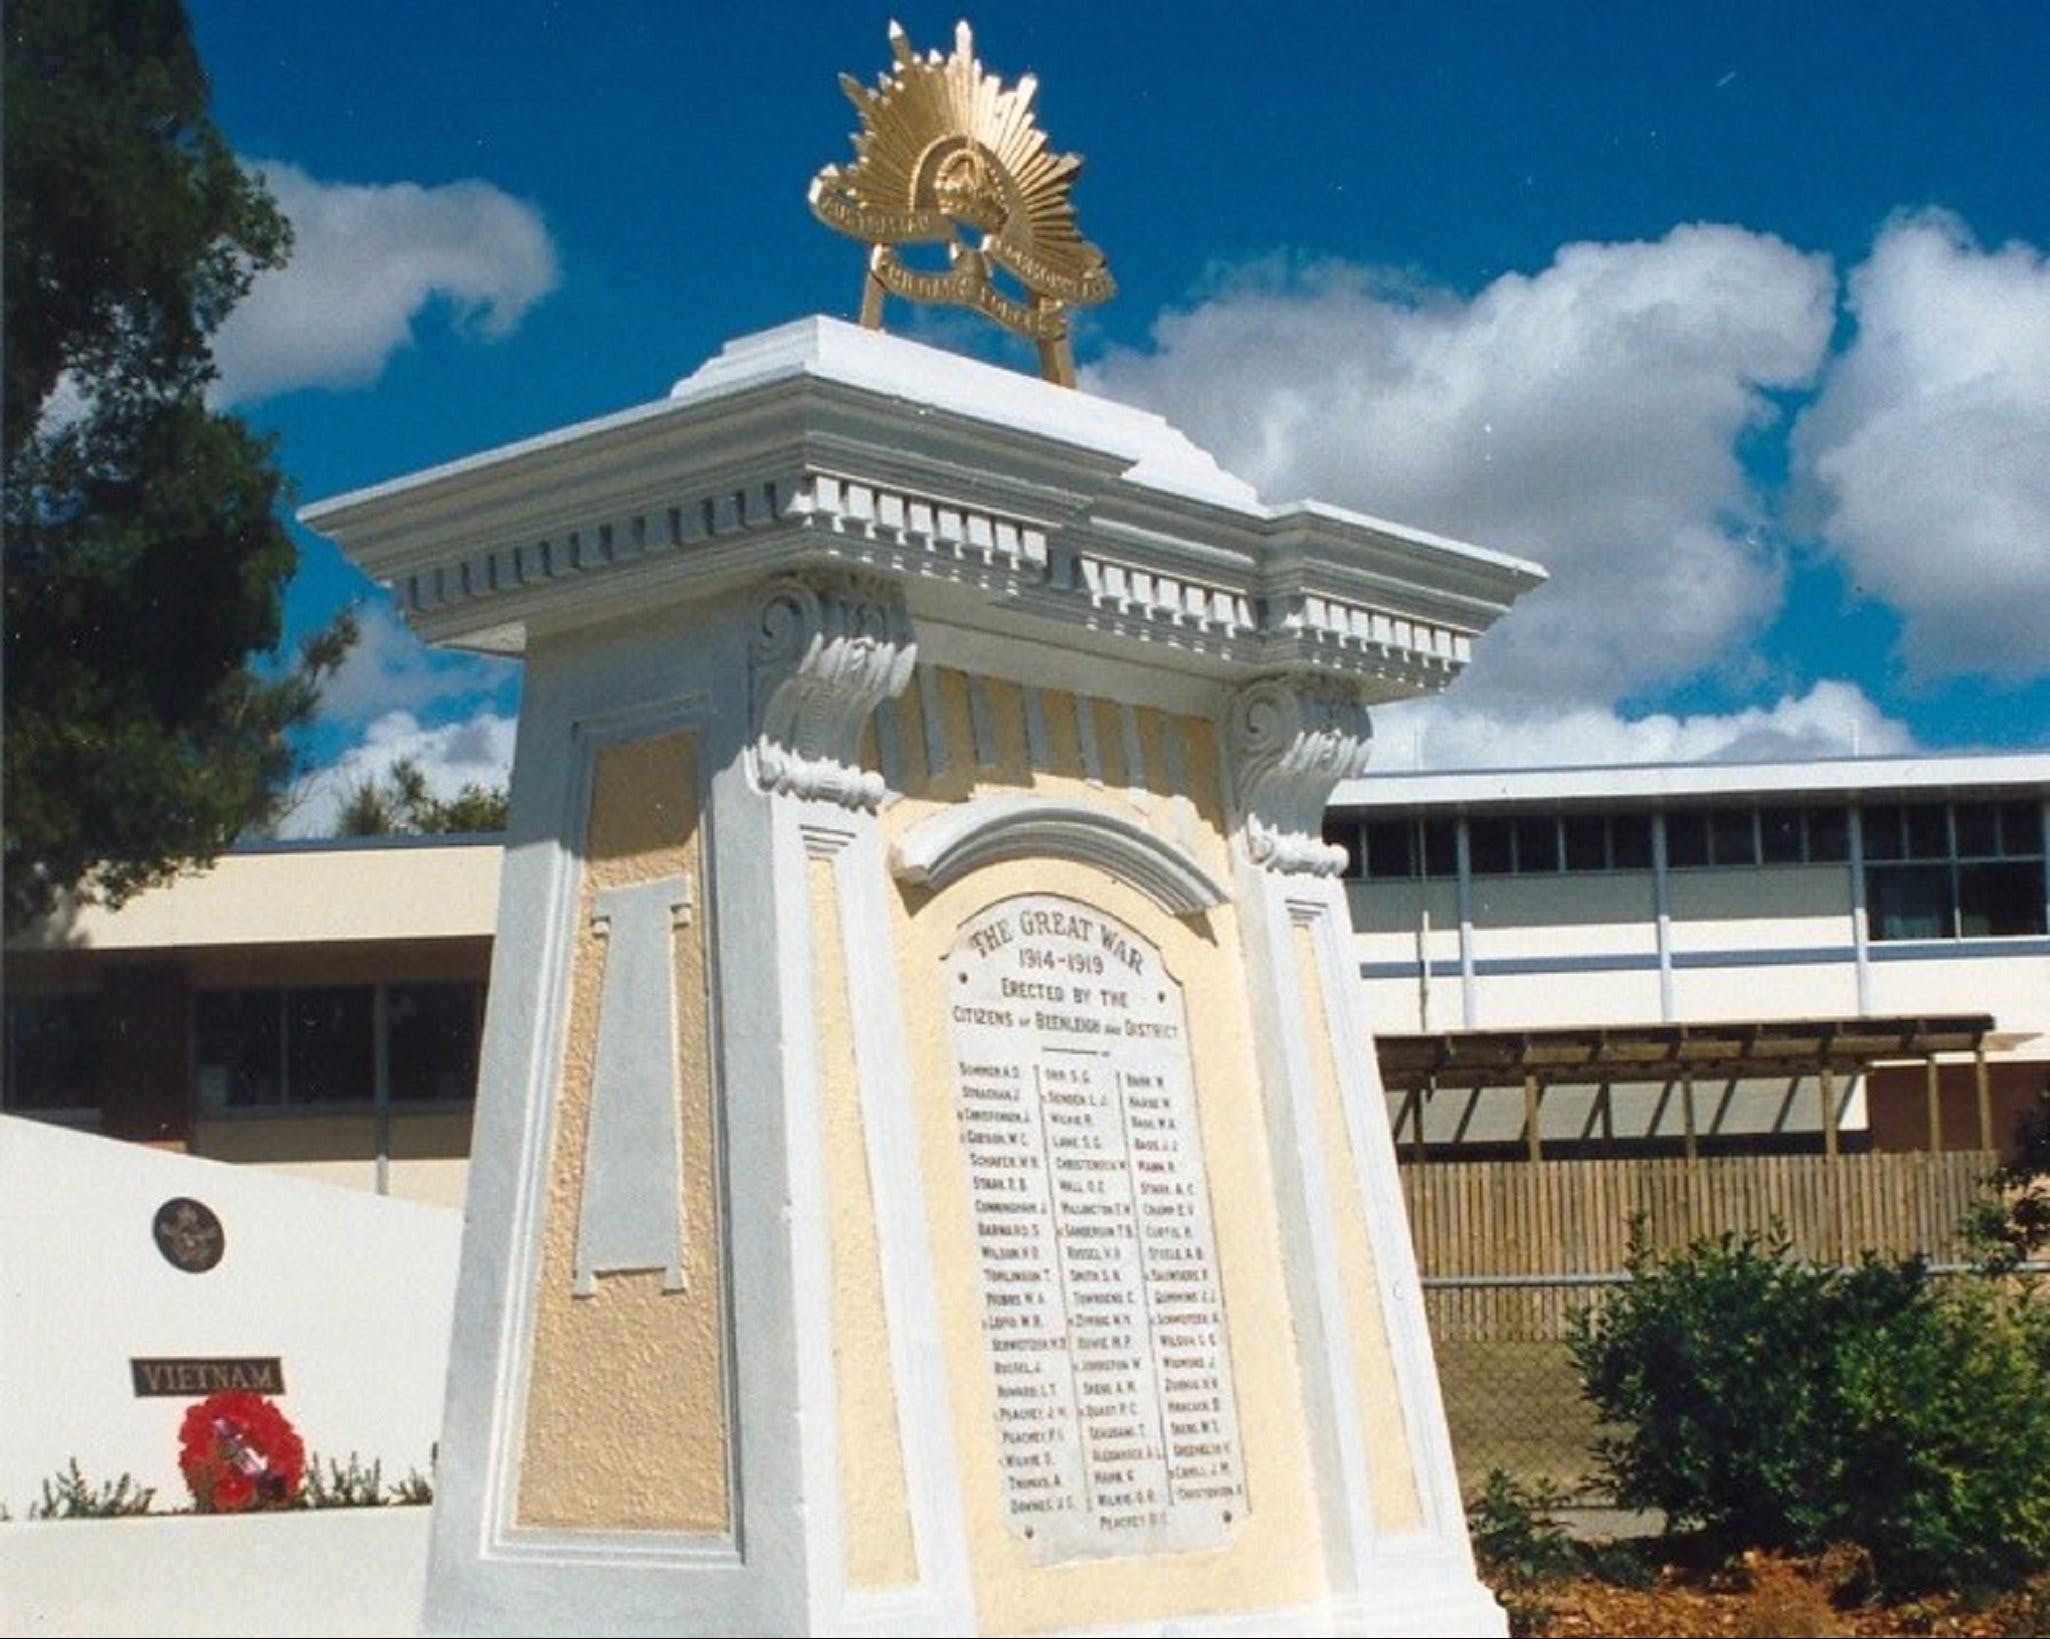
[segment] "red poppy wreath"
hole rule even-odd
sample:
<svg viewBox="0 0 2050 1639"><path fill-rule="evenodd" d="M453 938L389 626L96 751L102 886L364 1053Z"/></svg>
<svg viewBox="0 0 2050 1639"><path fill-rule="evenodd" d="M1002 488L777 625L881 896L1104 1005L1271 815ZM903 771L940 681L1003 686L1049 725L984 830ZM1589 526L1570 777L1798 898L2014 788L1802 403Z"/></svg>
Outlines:
<svg viewBox="0 0 2050 1639"><path fill-rule="evenodd" d="M298 1493L304 1474L304 1447L292 1425L270 1400L249 1390L218 1392L188 1408L180 1427L180 1467L199 1513L226 1513L287 1507Z"/></svg>

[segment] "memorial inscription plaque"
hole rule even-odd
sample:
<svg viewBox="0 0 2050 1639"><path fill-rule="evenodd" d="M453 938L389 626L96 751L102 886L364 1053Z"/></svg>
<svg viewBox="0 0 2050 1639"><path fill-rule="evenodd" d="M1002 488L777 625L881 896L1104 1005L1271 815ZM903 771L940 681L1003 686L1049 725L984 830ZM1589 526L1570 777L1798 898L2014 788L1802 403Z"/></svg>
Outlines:
<svg viewBox="0 0 2050 1639"><path fill-rule="evenodd" d="M944 964L960 1138L967 1162L997 1419L1006 1521L1044 1562L1213 1548L1227 1540L1248 1506L1183 1000L1157 949L1120 920L1065 896L1027 895L1000 901L965 923Z"/></svg>

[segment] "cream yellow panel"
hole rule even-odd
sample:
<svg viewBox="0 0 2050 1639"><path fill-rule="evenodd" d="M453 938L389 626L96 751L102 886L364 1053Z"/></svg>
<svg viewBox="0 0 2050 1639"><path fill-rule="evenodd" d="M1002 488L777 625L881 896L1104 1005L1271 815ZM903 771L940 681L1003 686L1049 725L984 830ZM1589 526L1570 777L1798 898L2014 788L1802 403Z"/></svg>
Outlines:
<svg viewBox="0 0 2050 1639"><path fill-rule="evenodd" d="M680 1152L681 1286L667 1290L661 1268L599 1274L585 1297L573 1293L607 946L593 915L604 891L674 877L703 884L695 739L676 734L600 748L596 753L585 864L573 947L568 1015L541 1245L516 1514L521 1525L722 1535L731 1530L725 1347L704 917L696 914L674 930L673 956Z"/></svg>
<svg viewBox="0 0 2050 1639"><path fill-rule="evenodd" d="M961 1494L980 1632L1014 1633L1115 1624L1137 1609L1162 1619L1314 1603L1325 1590L1312 1470L1281 1262L1280 1238L1240 965L1239 931L1229 907L1183 921L1089 865L1038 858L990 865L933 894L906 890L896 933L909 1054L916 1086L931 1238L961 1471ZM1047 1565L1007 1517L996 1385L987 1337L971 1178L955 1108L956 1077L942 969L965 924L999 901L1027 895L1064 897L1119 921L1155 947L1184 998L1201 1146L1205 1162L1248 1502L1217 1545L1200 1551L1144 1554Z"/></svg>

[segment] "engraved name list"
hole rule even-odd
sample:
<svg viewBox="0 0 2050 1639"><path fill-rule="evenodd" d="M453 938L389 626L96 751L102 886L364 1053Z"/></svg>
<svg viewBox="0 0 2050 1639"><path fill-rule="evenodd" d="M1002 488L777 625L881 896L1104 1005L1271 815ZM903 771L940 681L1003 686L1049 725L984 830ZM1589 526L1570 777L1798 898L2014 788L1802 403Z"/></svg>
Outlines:
<svg viewBox="0 0 2050 1639"><path fill-rule="evenodd" d="M996 1401L1005 1516L1043 1562L1218 1547L1246 1512L1246 1493L1182 996L1155 947L1116 918L1068 898L1033 894L1001 901L964 924L945 964L959 1131L967 1165Z"/></svg>

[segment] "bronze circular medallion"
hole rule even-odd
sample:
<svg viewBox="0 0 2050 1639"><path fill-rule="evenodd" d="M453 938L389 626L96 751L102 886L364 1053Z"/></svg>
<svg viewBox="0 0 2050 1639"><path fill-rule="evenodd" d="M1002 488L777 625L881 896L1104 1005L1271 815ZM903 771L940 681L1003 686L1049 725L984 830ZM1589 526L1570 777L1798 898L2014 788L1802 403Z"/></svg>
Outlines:
<svg viewBox="0 0 2050 1639"><path fill-rule="evenodd" d="M206 1204L192 1198L178 1197L165 1201L154 1216L152 1228L156 1244L167 1261L182 1271L197 1274L209 1271L219 1263L225 1251L225 1231L219 1218Z"/></svg>

